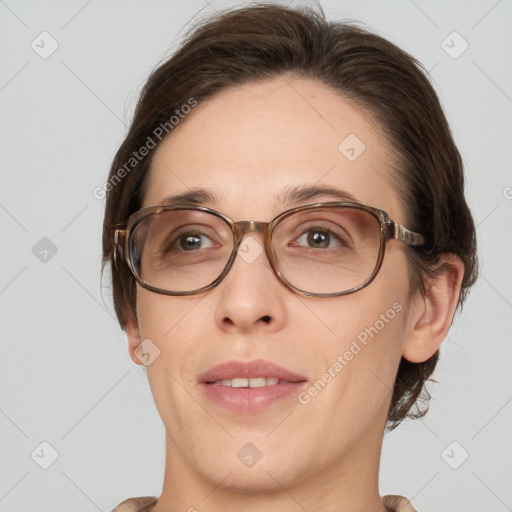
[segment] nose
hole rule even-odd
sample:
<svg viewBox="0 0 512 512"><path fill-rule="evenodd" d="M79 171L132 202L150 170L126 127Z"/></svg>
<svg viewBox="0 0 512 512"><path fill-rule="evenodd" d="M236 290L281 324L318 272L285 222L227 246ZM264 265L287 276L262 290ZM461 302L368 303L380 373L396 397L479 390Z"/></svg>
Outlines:
<svg viewBox="0 0 512 512"><path fill-rule="evenodd" d="M238 249L237 254L229 272L221 283L216 287L215 292L219 297L215 313L215 320L219 328L227 331L248 333L259 331L271 332L281 329L284 324L286 315L285 304L286 294L292 293L278 280L273 271L264 249L263 233L255 233L244 234ZM250 231L260 231L256 229Z"/></svg>

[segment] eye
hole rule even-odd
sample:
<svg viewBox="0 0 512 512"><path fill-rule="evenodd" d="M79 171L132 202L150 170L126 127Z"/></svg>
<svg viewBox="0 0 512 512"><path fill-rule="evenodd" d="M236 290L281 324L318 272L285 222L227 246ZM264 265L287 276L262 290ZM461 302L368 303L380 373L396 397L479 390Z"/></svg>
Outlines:
<svg viewBox="0 0 512 512"><path fill-rule="evenodd" d="M313 227L305 231L296 241L289 244L291 246L305 245L309 247L323 249L333 247L342 247L346 245L339 237L328 228L320 227Z"/></svg>
<svg viewBox="0 0 512 512"><path fill-rule="evenodd" d="M200 233L190 232L183 232L178 236L169 241L166 245L165 253L195 252L200 249L212 248L214 245L213 241L206 235Z"/></svg>

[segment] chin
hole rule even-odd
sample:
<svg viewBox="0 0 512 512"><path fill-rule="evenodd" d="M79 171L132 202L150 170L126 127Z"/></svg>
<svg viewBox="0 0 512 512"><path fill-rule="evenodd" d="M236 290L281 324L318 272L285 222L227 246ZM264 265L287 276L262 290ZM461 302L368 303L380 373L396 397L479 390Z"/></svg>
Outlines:
<svg viewBox="0 0 512 512"><path fill-rule="evenodd" d="M314 454L310 457L305 453L305 442L299 448L297 439L291 440L294 436L286 436L274 434L267 438L269 431L263 432L233 432L233 439L224 434L220 438L218 434L213 436L206 432L194 432L192 436L182 440L180 451L183 455L182 464L188 465L192 472L200 475L207 486L242 494L253 493L271 493L282 490L307 477L306 473L311 464L306 464L308 460L314 459Z"/></svg>
<svg viewBox="0 0 512 512"><path fill-rule="evenodd" d="M301 475L295 471L290 467L286 457L279 461L276 460L271 464L262 459L251 468L245 468L240 464L228 462L217 464L210 468L201 467L204 476L219 490L223 490L242 495L246 495L254 493L255 495L270 494L277 492L281 492L283 488L289 488L295 484L300 480L305 479L307 475Z"/></svg>

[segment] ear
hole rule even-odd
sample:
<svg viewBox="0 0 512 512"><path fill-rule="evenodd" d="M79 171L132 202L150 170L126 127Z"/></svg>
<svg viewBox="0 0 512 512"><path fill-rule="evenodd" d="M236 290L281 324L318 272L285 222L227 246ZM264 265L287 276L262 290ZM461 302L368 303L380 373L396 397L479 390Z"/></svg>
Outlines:
<svg viewBox="0 0 512 512"><path fill-rule="evenodd" d="M142 341L139 329L138 322L136 318L132 316L127 319L126 330L128 341L129 354L133 362L138 365L143 365L142 361L135 355L135 350L141 345Z"/></svg>
<svg viewBox="0 0 512 512"><path fill-rule="evenodd" d="M464 266L460 258L454 255L442 255L441 260L441 268L437 276L429 279L426 285L426 291L424 295L418 295L413 301L409 317L408 332L404 343L402 356L410 362L419 363L425 361L435 354L444 340L451 325L456 307L458 303L464 271Z"/></svg>

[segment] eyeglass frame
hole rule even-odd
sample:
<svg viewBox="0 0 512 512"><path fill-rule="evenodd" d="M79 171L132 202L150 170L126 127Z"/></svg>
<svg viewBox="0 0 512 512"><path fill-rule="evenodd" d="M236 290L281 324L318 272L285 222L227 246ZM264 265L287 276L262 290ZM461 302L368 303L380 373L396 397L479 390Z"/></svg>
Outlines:
<svg viewBox="0 0 512 512"><path fill-rule="evenodd" d="M423 245L426 240L422 234L409 230L399 223L392 221L387 213L383 210L356 202L320 202L295 207L282 212L269 222L251 221L235 221L218 211L204 206L182 204L178 205L166 205L145 207L130 215L126 223L116 225L112 227L114 239L114 262L117 270L117 256L118 252L126 263L139 285L146 289L159 294L174 296L185 296L198 294L213 288L220 284L230 271L244 237L247 233L260 232L264 233L264 249L271 267L278 280L293 292L301 296L310 297L332 297L352 294L368 286L377 276L381 268L385 253L386 245L389 240L397 240L413 247ZM341 207L366 211L374 216L380 222L380 242L378 258L373 271L369 278L361 284L343 292L325 293L306 292L292 285L281 273L278 269L271 250L272 234L281 221L298 212L326 208ZM230 227L233 237L233 246L231 254L222 272L212 283L196 290L177 292L161 289L148 284L136 272L131 261L130 244L131 235L136 226L146 218L152 215L173 210L189 210L202 211L213 215L221 219Z"/></svg>

